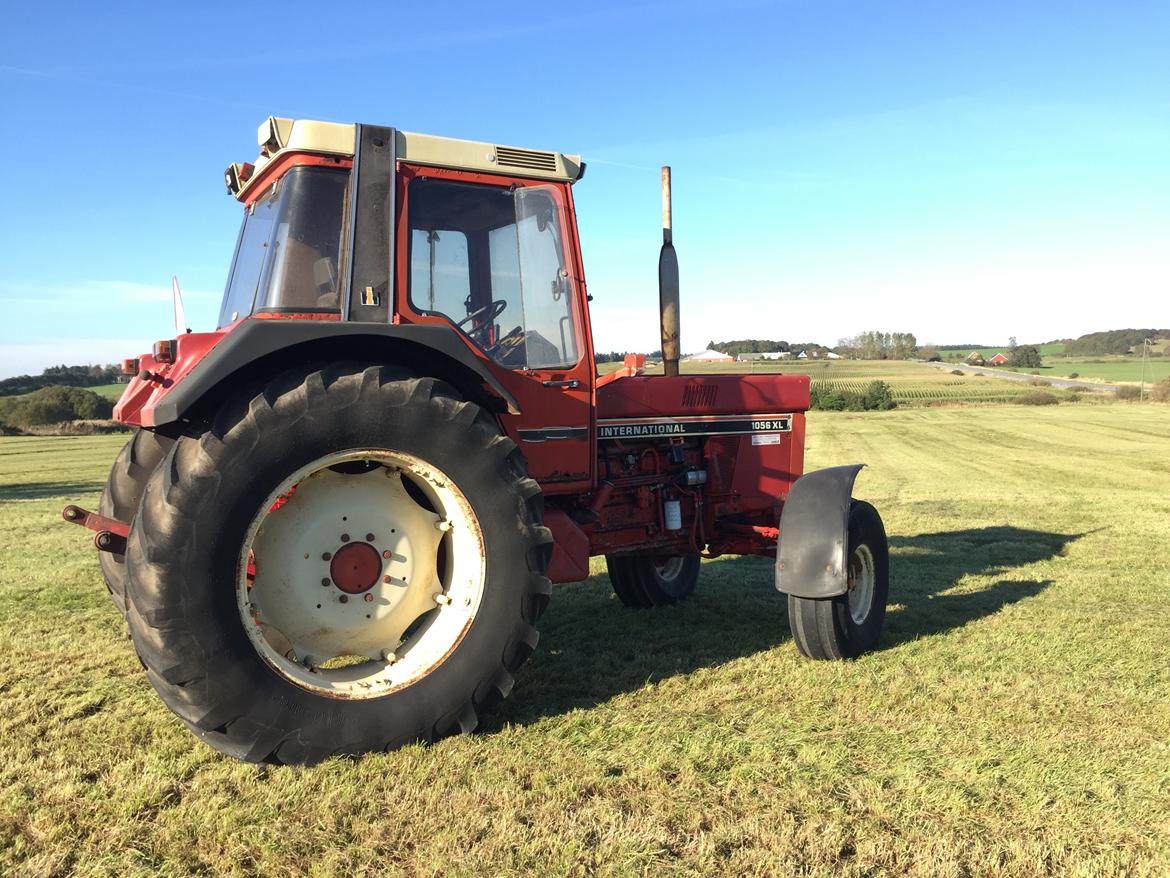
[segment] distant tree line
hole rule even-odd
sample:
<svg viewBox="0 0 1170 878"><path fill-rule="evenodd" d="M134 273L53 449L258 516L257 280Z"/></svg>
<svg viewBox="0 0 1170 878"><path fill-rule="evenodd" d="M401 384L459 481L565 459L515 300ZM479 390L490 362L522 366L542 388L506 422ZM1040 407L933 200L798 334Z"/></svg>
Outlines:
<svg viewBox="0 0 1170 878"><path fill-rule="evenodd" d="M621 351L612 351L610 352L595 352L595 362L599 363L618 362L623 362L626 356L632 354L640 354L643 352ZM647 359L661 359L661 350L656 350L645 354Z"/></svg>
<svg viewBox="0 0 1170 878"><path fill-rule="evenodd" d="M915 357L917 350L917 340L913 333L869 331L850 338L841 339L836 349L837 353L852 358L872 360L882 360L886 359L903 360Z"/></svg>
<svg viewBox="0 0 1170 878"><path fill-rule="evenodd" d="M91 391L80 388L57 385L38 389L26 395L0 398L0 427L21 429L76 420L107 419L112 416L113 402Z"/></svg>
<svg viewBox="0 0 1170 878"><path fill-rule="evenodd" d="M1092 356L1110 354L1125 354L1142 345L1147 338L1154 339L1162 337L1170 337L1170 329L1124 329L1091 333L1065 343L1065 354L1069 356Z"/></svg>
<svg viewBox="0 0 1170 878"><path fill-rule="evenodd" d="M722 342L709 341L708 348L732 356L751 353L786 352L796 353L805 351L811 354L815 351L822 354L828 351L827 347L816 342L800 343L792 343L782 340L752 339L744 339Z"/></svg>
<svg viewBox="0 0 1170 878"><path fill-rule="evenodd" d="M47 368L38 376L23 375L0 380L0 397L31 393L36 390L51 386L87 387L113 383L121 379L121 370L119 366L109 365L67 366L61 365Z"/></svg>

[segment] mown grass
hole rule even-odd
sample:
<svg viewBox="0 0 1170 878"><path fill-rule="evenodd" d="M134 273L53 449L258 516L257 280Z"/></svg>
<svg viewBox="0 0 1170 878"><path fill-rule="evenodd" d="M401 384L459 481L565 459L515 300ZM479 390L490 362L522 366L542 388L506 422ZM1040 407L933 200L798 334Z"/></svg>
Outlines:
<svg viewBox="0 0 1170 878"><path fill-rule="evenodd" d="M474 736L305 769L248 766L219 756L192 738L155 698L109 605L87 537L58 519L63 502L93 504L120 437L0 438L0 873L18 875L784 875L917 876L1164 875L1170 872L1170 679L1166 545L1170 540L1170 419L1161 407L1073 406L1038 410L992 407L810 416L809 466L866 460L857 491L881 509L893 542L893 603L882 650L849 664L811 663L796 655L767 561L728 559L706 563L696 596L681 606L653 612L626 611L611 596L601 566L585 584L556 587L538 650L508 699Z"/></svg>

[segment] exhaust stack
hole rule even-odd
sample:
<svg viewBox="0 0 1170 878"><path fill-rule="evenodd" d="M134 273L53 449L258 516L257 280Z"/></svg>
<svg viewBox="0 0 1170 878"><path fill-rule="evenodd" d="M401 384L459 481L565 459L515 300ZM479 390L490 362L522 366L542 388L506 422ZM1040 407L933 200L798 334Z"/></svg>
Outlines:
<svg viewBox="0 0 1170 878"><path fill-rule="evenodd" d="M661 171L663 208L663 244L660 252L659 269L659 285L661 344L664 375L675 376L679 375L680 333L679 304L680 300L677 256L672 241L671 180L671 170L669 166L663 166Z"/></svg>

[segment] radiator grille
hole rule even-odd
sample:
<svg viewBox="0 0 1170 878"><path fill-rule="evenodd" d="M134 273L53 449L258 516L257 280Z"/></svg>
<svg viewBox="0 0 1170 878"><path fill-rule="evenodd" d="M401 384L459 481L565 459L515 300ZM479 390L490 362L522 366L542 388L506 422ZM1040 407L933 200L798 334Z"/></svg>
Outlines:
<svg viewBox="0 0 1170 878"><path fill-rule="evenodd" d="M710 385L694 383L688 385L683 389L682 408L697 408L714 406L717 390L717 385Z"/></svg>
<svg viewBox="0 0 1170 878"><path fill-rule="evenodd" d="M558 169L555 153L509 147L496 146L496 157L498 165L527 169L554 172Z"/></svg>

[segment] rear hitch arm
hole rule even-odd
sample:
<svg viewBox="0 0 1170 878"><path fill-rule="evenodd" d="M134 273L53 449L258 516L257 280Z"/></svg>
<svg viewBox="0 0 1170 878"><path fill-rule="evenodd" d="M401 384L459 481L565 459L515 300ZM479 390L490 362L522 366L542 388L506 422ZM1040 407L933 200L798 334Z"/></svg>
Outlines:
<svg viewBox="0 0 1170 878"><path fill-rule="evenodd" d="M80 525L95 532L94 545L98 550L121 554L125 554L129 528L129 524L94 513L75 505L67 505L62 512L62 516L65 521Z"/></svg>

